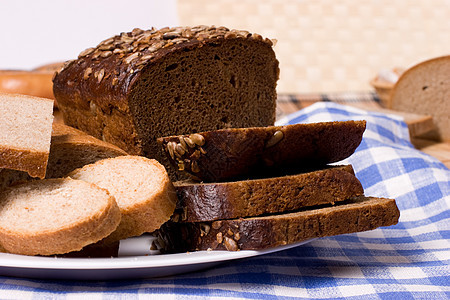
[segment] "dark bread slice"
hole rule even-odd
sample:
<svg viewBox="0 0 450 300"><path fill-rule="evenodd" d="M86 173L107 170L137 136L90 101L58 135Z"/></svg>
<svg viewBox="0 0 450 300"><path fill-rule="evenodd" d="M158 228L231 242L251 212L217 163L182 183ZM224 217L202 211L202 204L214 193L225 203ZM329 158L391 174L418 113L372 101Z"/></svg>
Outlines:
<svg viewBox="0 0 450 300"><path fill-rule="evenodd" d="M96 47L83 51L77 60L69 62L54 78L54 93L66 124L73 126L107 142L117 145L128 153L157 159L167 167L169 164L156 141L156 137L235 127L268 126L275 122L276 86L279 74L278 64L270 40L246 31L229 30L223 27L205 26L196 26L145 30L136 29L128 33L122 33L102 42Z"/></svg>
<svg viewBox="0 0 450 300"><path fill-rule="evenodd" d="M301 174L269 178L218 183L196 184L176 183L176 189L178 198L177 209L173 219L183 222L195 222L255 216L292 211L305 207L326 204L331 204L364 194L363 186L355 176L351 165L347 165Z"/></svg>
<svg viewBox="0 0 450 300"><path fill-rule="evenodd" d="M221 181L272 167L281 168L285 166L298 165L319 167L329 163L336 162L346 158L352 154L361 142L366 123L365 121L343 121L339 122L327 122L264 127L227 129L203 132L187 135L174 136L159 138L158 143L162 144L167 156L178 169L187 172L197 179L207 182Z"/></svg>
<svg viewBox="0 0 450 300"><path fill-rule="evenodd" d="M374 229L378 227L394 225L398 222L400 214L394 199L390 199L360 196L346 201L335 206L311 208L297 212L260 217L232 219L209 222L183 223L167 222L158 232L159 242L167 252L180 252L202 250L256 250L290 244L313 238L365 231Z"/></svg>

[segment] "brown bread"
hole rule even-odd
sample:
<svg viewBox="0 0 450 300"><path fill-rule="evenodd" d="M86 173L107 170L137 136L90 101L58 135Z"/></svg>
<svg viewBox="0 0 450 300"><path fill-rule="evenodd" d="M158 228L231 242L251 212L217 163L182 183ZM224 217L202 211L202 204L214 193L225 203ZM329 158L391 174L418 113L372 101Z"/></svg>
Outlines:
<svg viewBox="0 0 450 300"><path fill-rule="evenodd" d="M77 60L69 62L54 78L54 93L66 124L76 127L98 138L119 146L130 154L154 158L168 165L156 142L158 137L225 128L273 125L275 119L276 87L279 71L271 41L256 34L219 27L197 26L145 30L136 29L105 40L96 47L83 51Z"/></svg>
<svg viewBox="0 0 450 300"><path fill-rule="evenodd" d="M314 238L371 230L381 226L389 226L397 223L400 215L395 200L361 196L333 206L310 208L297 212L260 217L232 219L209 222L189 223L165 223L158 233L159 243L169 252L180 252L202 250L227 250L231 251L244 250L256 250L290 244Z"/></svg>
<svg viewBox="0 0 450 300"><path fill-rule="evenodd" d="M339 161L346 158L352 154L360 143L366 125L366 121L343 121L341 122L327 122L253 128L224 129L177 136L166 137L158 139L167 156L178 169L187 172L195 178L207 182L221 181L250 173L257 173L272 167L280 168L286 166L298 165L303 167L310 166L317 168L326 164Z"/></svg>
<svg viewBox="0 0 450 300"><path fill-rule="evenodd" d="M176 185L178 200L177 208L174 219L184 222L196 222L254 216L292 211L305 207L339 202L355 196L363 195L363 188L359 181L354 175L353 168L349 165L306 173L294 175L261 179L219 183L197 184L182 184Z"/></svg>

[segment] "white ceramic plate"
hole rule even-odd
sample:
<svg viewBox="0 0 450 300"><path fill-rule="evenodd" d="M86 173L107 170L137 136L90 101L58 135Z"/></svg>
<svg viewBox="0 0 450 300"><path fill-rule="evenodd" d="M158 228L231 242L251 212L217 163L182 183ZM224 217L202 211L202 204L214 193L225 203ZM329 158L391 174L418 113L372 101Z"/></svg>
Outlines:
<svg viewBox="0 0 450 300"><path fill-rule="evenodd" d="M279 251L305 244L310 241L304 241L299 243L257 251L252 251L246 250L231 252L225 251L201 251L188 253L172 254L148 255L139 255L129 256L133 251L128 252L122 249L119 253L120 257L116 258L62 258L29 256L0 253L0 275L7 276L48 279L93 280L144 278L159 277L184 273L196 271L208 268L228 261L252 257Z"/></svg>

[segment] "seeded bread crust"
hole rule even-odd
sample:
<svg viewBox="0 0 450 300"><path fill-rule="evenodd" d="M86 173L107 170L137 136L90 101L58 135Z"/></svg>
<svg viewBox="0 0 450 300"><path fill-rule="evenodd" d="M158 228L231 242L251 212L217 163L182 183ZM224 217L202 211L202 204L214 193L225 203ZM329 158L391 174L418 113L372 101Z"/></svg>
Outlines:
<svg viewBox="0 0 450 300"><path fill-rule="evenodd" d="M371 230L383 226L389 226L397 223L400 215L394 199L377 198L360 196L360 197L351 199L335 206L311 208L297 212L261 217L233 219L210 222L188 223L166 223L158 232L159 243L169 252L180 252L202 250L227 250L231 251L244 250L256 250L290 244L314 238Z"/></svg>
<svg viewBox="0 0 450 300"><path fill-rule="evenodd" d="M345 159L352 154L360 143L366 125L366 121L344 121L340 122L327 122L256 128L225 129L192 134L159 138L158 140L171 163L180 171L186 172L194 178L206 182L213 182L226 180L251 173L258 173L271 167L281 168L285 166L297 165L302 167L311 166L318 167Z"/></svg>
<svg viewBox="0 0 450 300"><path fill-rule="evenodd" d="M97 47L87 49L80 54L78 59L70 62L54 77L54 93L65 122L94 136L118 146L130 154L155 158L167 165L156 141L157 137L223 128L273 125L275 120L276 84L279 74L278 62L275 57L271 41L245 31L230 30L224 27L196 26L145 30L136 29L131 32L121 34L101 42Z"/></svg>
<svg viewBox="0 0 450 300"><path fill-rule="evenodd" d="M201 184L184 184L176 185L178 200L176 212L173 219L182 222L196 222L254 216L293 211L305 207L326 204L333 204L357 196L363 195L364 191L362 185L354 175L353 168L349 165L301 174L279 177L219 183Z"/></svg>
<svg viewBox="0 0 450 300"><path fill-rule="evenodd" d="M121 218L120 211L114 198L105 190L86 182L65 178L63 179L48 179L30 182L11 188L5 189L0 195L0 243L6 252L27 255L47 255L62 254L79 250L88 245L96 242L109 235L118 225ZM91 194L96 196L96 201L101 201L101 210L85 212L83 207L93 201ZM51 218L63 218L67 219L62 226L52 226ZM47 195L48 203L42 201L42 197L35 201L37 192ZM63 215L61 210L66 209L64 202L73 208L71 212ZM41 225L34 224L43 221L37 217L41 215L48 223ZM24 230L25 223L31 225ZM91 200L78 195L83 194ZM78 207L74 207L75 202L78 202ZM27 206L23 201L27 199Z"/></svg>
<svg viewBox="0 0 450 300"><path fill-rule="evenodd" d="M410 68L403 73L395 85L391 93L391 103L393 109L401 111L431 115L436 126L436 130L428 134L426 138L431 138L437 140L450 141L450 119L449 115L450 109L450 55L431 59L420 63Z"/></svg>
<svg viewBox="0 0 450 300"><path fill-rule="evenodd" d="M157 137L230 127L241 127L273 125L275 119L276 87L279 71L271 41L245 31L228 30L224 27L195 26L145 30L136 29L131 32L118 35L102 42L95 48L87 49L80 54L78 60L70 61L54 78L54 92L65 123L118 146L130 154L154 158L168 166L156 142Z"/></svg>

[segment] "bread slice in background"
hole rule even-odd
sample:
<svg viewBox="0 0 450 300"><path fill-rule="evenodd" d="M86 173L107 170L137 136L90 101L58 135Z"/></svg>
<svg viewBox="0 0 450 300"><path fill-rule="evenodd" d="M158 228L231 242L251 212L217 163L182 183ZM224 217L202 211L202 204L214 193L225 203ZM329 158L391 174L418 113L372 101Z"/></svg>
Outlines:
<svg viewBox="0 0 450 300"><path fill-rule="evenodd" d="M352 197L363 195L364 191L361 184L354 174L352 166L345 166L331 167L327 169L294 175L248 180L214 183L175 183L178 197L177 209L173 219L183 222L192 222L211 221L221 219L229 219L244 217L258 216L268 214L288 212L311 206L327 204L334 204Z"/></svg>
<svg viewBox="0 0 450 300"><path fill-rule="evenodd" d="M423 114L431 115L436 126L436 132L428 137L435 140L450 141L450 56L444 56L431 59L420 63L410 68L403 73L392 90L390 102L394 110Z"/></svg>
<svg viewBox="0 0 450 300"><path fill-rule="evenodd" d="M52 179L36 180L3 190L0 196L0 245L9 253L29 255L47 255L62 254L80 250L85 246L95 243L107 236L117 228L121 218L120 210L114 198L108 191L86 181L66 179Z"/></svg>
<svg viewBox="0 0 450 300"><path fill-rule="evenodd" d="M394 200L390 199L359 196L333 206L321 206L305 209L296 212L249 218L241 218L204 222L183 223L167 222L158 232L159 243L167 252L180 252L202 250L227 250L231 251L244 250L257 250L300 242L308 239L371 230L381 226L389 226L397 223L400 213Z"/></svg>
<svg viewBox="0 0 450 300"><path fill-rule="evenodd" d="M152 232L160 227L164 222L168 221L174 211L176 203L176 193L164 167L155 160L137 156L120 156L118 157L101 160L93 164L87 165L70 173L69 177L92 183L108 190L115 198L119 206L122 216L121 222L117 229L107 239L108 242L114 242L126 238L134 236L138 236L146 232Z"/></svg>
<svg viewBox="0 0 450 300"><path fill-rule="evenodd" d="M44 178L46 173L47 163L50 149L53 115L53 100L22 95L12 94L0 94L0 168L5 168L23 171L27 172L30 176L35 177Z"/></svg>
<svg viewBox="0 0 450 300"><path fill-rule="evenodd" d="M268 172L269 168L283 168L295 165L302 167L313 167L317 169L331 163L342 160L353 154L360 143L366 126L366 121L343 121L339 122L325 122L279 126L225 129L159 138L158 141L161 145L168 158L179 171L186 172L195 178L205 182L214 182L228 180L233 178L246 176L250 173Z"/></svg>

